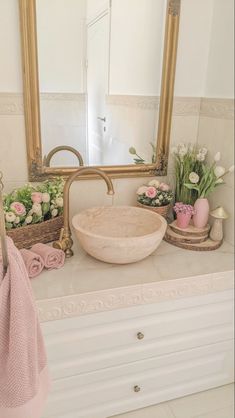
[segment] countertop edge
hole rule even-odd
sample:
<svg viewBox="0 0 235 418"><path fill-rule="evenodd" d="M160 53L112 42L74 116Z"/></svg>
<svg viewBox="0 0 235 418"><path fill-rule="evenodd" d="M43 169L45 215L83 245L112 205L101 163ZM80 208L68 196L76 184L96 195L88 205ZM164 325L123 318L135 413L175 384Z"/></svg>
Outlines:
<svg viewBox="0 0 235 418"><path fill-rule="evenodd" d="M70 295L51 299L40 300L36 301L39 317L41 323L86 315L101 312L116 310L141 305L150 304L167 301L196 296L201 296L213 293L229 290L234 288L234 270L227 271L208 274L156 282L135 285L131 286L108 289L86 293Z"/></svg>

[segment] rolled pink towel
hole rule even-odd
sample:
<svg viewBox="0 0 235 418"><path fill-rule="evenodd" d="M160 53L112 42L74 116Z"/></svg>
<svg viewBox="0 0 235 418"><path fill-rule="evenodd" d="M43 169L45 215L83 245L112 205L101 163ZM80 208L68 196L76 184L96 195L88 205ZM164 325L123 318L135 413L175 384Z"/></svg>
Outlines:
<svg viewBox="0 0 235 418"><path fill-rule="evenodd" d="M28 274L30 278L33 278L39 275L42 271L44 267L44 263L42 257L38 254L26 249L21 249L20 252L25 264Z"/></svg>
<svg viewBox="0 0 235 418"><path fill-rule="evenodd" d="M61 250L59 250L45 244L39 243L40 244L35 244L30 250L38 254L42 257L45 267L50 270L53 269L57 269L61 268L64 264L65 260L65 253Z"/></svg>

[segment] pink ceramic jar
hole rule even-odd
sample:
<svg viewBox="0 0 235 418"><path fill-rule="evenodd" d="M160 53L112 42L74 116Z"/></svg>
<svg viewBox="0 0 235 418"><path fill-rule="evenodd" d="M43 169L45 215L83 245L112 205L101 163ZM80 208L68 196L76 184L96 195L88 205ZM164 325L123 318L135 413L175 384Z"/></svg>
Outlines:
<svg viewBox="0 0 235 418"><path fill-rule="evenodd" d="M178 213L177 216L177 226L182 229L186 229L189 225L191 218L191 214L189 213Z"/></svg>

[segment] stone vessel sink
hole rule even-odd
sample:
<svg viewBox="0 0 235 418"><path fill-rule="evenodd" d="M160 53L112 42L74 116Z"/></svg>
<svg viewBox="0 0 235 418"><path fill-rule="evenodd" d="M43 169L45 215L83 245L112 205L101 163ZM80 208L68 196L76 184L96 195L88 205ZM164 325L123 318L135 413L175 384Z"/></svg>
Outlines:
<svg viewBox="0 0 235 418"><path fill-rule="evenodd" d="M154 252L161 242L166 232L167 224L165 219L152 211L136 207L120 207L101 207L88 209L74 216L72 222L75 231L80 244L87 253L97 259L108 263L121 264L133 263L142 260Z"/></svg>

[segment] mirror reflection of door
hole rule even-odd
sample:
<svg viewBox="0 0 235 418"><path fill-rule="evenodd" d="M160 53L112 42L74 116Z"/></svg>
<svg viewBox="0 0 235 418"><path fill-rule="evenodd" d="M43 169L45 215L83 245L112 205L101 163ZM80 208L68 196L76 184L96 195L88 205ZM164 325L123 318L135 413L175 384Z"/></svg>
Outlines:
<svg viewBox="0 0 235 418"><path fill-rule="evenodd" d="M88 160L89 165L103 165L105 158L104 154L107 128L106 127L107 118L106 113L105 98L108 92L109 57L109 15L105 14L87 26L87 123L87 138L89 161Z"/></svg>
<svg viewBox="0 0 235 418"><path fill-rule="evenodd" d="M56 147L64 145L73 147L81 153L85 165L96 166L119 166L137 163L134 155L128 151L133 147L145 163L152 163L154 149L156 145L162 62L166 4L166 0L36 0L37 39L40 99L41 135L43 157ZM53 159L51 166L77 166L77 159L69 152L60 152Z"/></svg>

